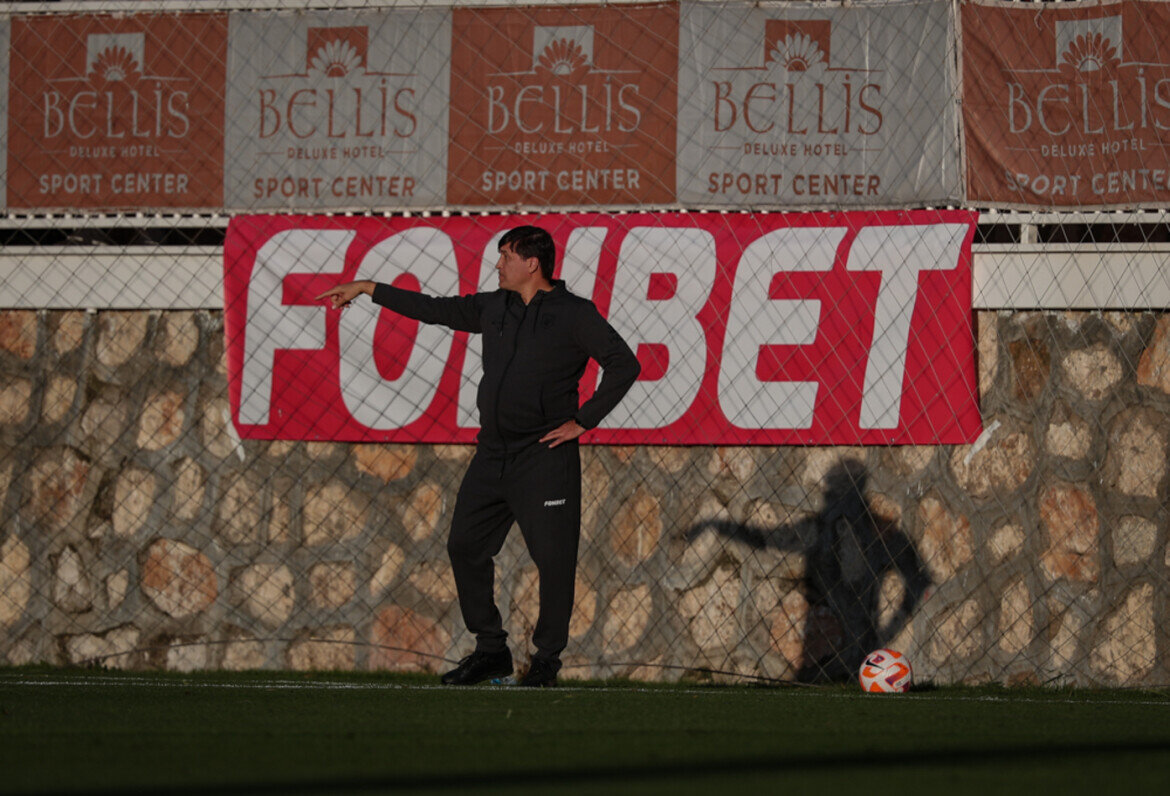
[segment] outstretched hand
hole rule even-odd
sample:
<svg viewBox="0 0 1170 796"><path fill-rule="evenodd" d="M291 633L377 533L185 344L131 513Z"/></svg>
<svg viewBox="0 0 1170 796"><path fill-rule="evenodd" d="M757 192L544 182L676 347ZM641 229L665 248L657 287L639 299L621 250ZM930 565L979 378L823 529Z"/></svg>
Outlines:
<svg viewBox="0 0 1170 796"><path fill-rule="evenodd" d="M546 434L540 440L540 442L549 442L549 448L554 448L563 443L575 440L587 431L574 420L569 420Z"/></svg>
<svg viewBox="0 0 1170 796"><path fill-rule="evenodd" d="M349 305L353 299L362 294L372 294L374 282L364 281L349 282L339 285L316 296L315 300L329 299L333 309L338 309Z"/></svg>

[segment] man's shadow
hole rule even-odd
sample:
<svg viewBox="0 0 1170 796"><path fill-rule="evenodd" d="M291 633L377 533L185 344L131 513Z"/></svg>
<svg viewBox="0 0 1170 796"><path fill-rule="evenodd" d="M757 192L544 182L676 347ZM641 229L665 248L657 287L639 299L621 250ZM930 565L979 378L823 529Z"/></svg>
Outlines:
<svg viewBox="0 0 1170 796"><path fill-rule="evenodd" d="M930 579L910 539L892 522L874 514L864 494L868 475L863 463L847 459L834 466L824 478L824 509L813 517L771 529L725 521L706 521L693 526L686 535L692 541L709 530L757 549L770 548L804 554L805 566L801 587L808 606L808 617L827 609L841 630L825 653L823 644L810 644L808 621L805 630L805 653L796 675L797 682L845 681L855 677L867 653L888 644L905 626L930 584ZM878 628L880 590L885 573L892 571L899 574L904 585L901 602L886 625ZM807 653L821 647L823 654L811 661Z"/></svg>

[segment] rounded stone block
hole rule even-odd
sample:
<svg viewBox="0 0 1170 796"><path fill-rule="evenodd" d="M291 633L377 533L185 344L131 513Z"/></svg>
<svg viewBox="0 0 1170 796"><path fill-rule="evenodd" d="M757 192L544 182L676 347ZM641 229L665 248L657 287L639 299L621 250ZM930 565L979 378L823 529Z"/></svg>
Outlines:
<svg viewBox="0 0 1170 796"><path fill-rule="evenodd" d="M385 483L389 483L407 477L413 470L417 462L418 447L413 445L358 444L353 447L354 462L358 471L377 478Z"/></svg>
<svg viewBox="0 0 1170 796"><path fill-rule="evenodd" d="M232 599L246 614L270 628L280 627L289 619L295 605L294 578L289 568L283 564L259 563L233 571L231 585Z"/></svg>
<svg viewBox="0 0 1170 796"><path fill-rule="evenodd" d="M615 555L628 566L634 566L648 559L656 550L663 533L662 511L659 501L647 488L639 486L631 497L622 504L613 520L610 545Z"/></svg>
<svg viewBox="0 0 1170 796"><path fill-rule="evenodd" d="M845 643L840 623L827 606L810 604L804 594L798 589L793 589L784 596L778 607L764 618L769 631L771 648L782 656L791 668L797 671L808 668L834 654Z"/></svg>
<svg viewBox="0 0 1170 796"><path fill-rule="evenodd" d="M132 625L123 625L99 634L84 634L65 636L63 644L65 654L69 663L80 666L97 665L110 668L132 668L141 658L142 652L139 648L140 630Z"/></svg>
<svg viewBox="0 0 1170 796"><path fill-rule="evenodd" d="M310 603L314 608L329 609L337 609L343 607L353 598L356 588L356 582L353 564L345 561L328 561L313 565L309 570Z"/></svg>
<svg viewBox="0 0 1170 796"><path fill-rule="evenodd" d="M196 615L207 609L215 600L218 594L218 585L213 566L207 556L185 543L168 539L158 539L150 544L144 552L141 569L141 586L145 595L157 608L172 617L182 619Z"/></svg>
<svg viewBox="0 0 1170 796"><path fill-rule="evenodd" d="M1049 382L1051 367L1051 358L1047 341L1039 335L1030 335L1007 344L1007 350L1010 360L1013 379L1013 394L1016 399L1023 402L1030 402L1046 391Z"/></svg>
<svg viewBox="0 0 1170 796"><path fill-rule="evenodd" d="M59 314L57 326L53 336L53 342L54 350L59 354L69 353L77 348L84 339L86 328L86 313L82 311L67 311Z"/></svg>
<svg viewBox="0 0 1170 796"><path fill-rule="evenodd" d="M997 627L998 645L1006 654L1017 655L1025 651L1031 642L1035 631L1032 609L1033 601L1026 582L1022 579L1017 579L1004 590L1000 600L1000 607Z"/></svg>
<svg viewBox="0 0 1170 796"><path fill-rule="evenodd" d="M0 627L8 627L14 624L22 617L31 596L31 564L30 553L26 545L15 535L8 535L0 546Z"/></svg>
<svg viewBox="0 0 1170 796"><path fill-rule="evenodd" d="M66 546L55 558L53 569L54 575L52 590L52 598L55 606L68 613L83 613L93 608L93 591L91 579L81 555L73 546Z"/></svg>
<svg viewBox="0 0 1170 796"><path fill-rule="evenodd" d="M582 459L582 514L581 521L583 540L592 540L601 537L605 530L605 522L601 515L601 509L607 499L612 483L612 479L603 459L593 446L587 446L581 451Z"/></svg>
<svg viewBox="0 0 1170 796"><path fill-rule="evenodd" d="M1061 366L1066 379L1082 396L1091 401L1099 401L1106 397L1121 380L1123 375L1122 366L1116 355L1105 344L1097 344L1089 348L1071 351L1062 359Z"/></svg>
<svg viewBox="0 0 1170 796"><path fill-rule="evenodd" d="M1137 381L1139 385L1156 388L1164 393L1170 393L1170 315L1162 315L1157 322L1150 342L1141 355L1137 370Z"/></svg>
<svg viewBox="0 0 1170 796"><path fill-rule="evenodd" d="M130 590L130 572L126 569L122 569L106 577L105 588L108 611L115 611L125 599Z"/></svg>
<svg viewBox="0 0 1170 796"><path fill-rule="evenodd" d="M354 668L356 653L356 635L354 629L348 626L339 626L316 630L301 637L291 643L286 651L287 666L296 671L348 671Z"/></svg>
<svg viewBox="0 0 1170 796"><path fill-rule="evenodd" d="M952 577L973 558L973 541L970 523L966 516L953 512L938 496L930 495L921 500L917 513L921 536L920 547L920 556L930 572L932 582L941 584Z"/></svg>
<svg viewBox="0 0 1170 796"><path fill-rule="evenodd" d="M1082 460L1088 456L1092 442L1093 432L1087 421L1069 410L1066 406L1058 405L1054 410L1052 419L1045 433L1045 449L1048 454L1074 460Z"/></svg>
<svg viewBox="0 0 1170 796"><path fill-rule="evenodd" d="M224 670L235 671L241 671L264 668L267 661L264 644L249 633L238 628L229 628L226 634L226 641L223 645L223 655L221 666Z"/></svg>
<svg viewBox="0 0 1170 796"><path fill-rule="evenodd" d="M740 484L746 484L754 474L756 465L752 449L744 447L717 447L712 450L706 466L706 472L709 478L714 479L726 477Z"/></svg>
<svg viewBox="0 0 1170 796"><path fill-rule="evenodd" d="M1040 496L1039 509L1041 524L1048 545L1041 556L1041 569L1051 581L1065 579L1073 581L1096 582L1099 576L1098 550L1099 516L1095 501L1085 489L1066 483L1057 483L1048 487Z"/></svg>
<svg viewBox="0 0 1170 796"><path fill-rule="evenodd" d="M420 592L431 604L435 608L436 613L457 598L453 573L450 565L443 561L431 561L422 563L413 568L407 580L408 584Z"/></svg>
<svg viewBox="0 0 1170 796"><path fill-rule="evenodd" d="M310 487L306 492L303 511L304 543L309 546L342 542L358 537L365 526L367 511L364 498L339 481Z"/></svg>
<svg viewBox="0 0 1170 796"><path fill-rule="evenodd" d="M141 449L153 451L162 450L177 441L182 432L185 418L184 397L180 392L173 390L164 390L148 396L140 416L136 443Z"/></svg>
<svg viewBox="0 0 1170 796"><path fill-rule="evenodd" d="M24 507L26 515L52 532L60 532L85 513L89 508L95 489L90 486L91 464L70 448L48 449L39 456L31 468L29 476L30 496Z"/></svg>
<svg viewBox="0 0 1170 796"><path fill-rule="evenodd" d="M381 553L377 555L377 566L369 585L370 596L375 599L379 599L395 581L405 562L406 556L402 548L392 543L387 543Z"/></svg>
<svg viewBox="0 0 1170 796"><path fill-rule="evenodd" d="M262 521L262 496L257 485L248 473L226 474L221 482L215 527L217 535L228 545L261 544L265 538L265 529Z"/></svg>
<svg viewBox="0 0 1170 796"><path fill-rule="evenodd" d="M419 542L432 536L440 527L447 504L446 494L442 487L427 480L411 490L401 508L401 521L412 541Z"/></svg>
<svg viewBox="0 0 1170 796"><path fill-rule="evenodd" d="M1158 527L1154 522L1144 517L1131 515L1121 517L1113 528L1113 555L1114 561L1119 567L1146 562L1151 559L1157 545Z"/></svg>
<svg viewBox="0 0 1170 796"><path fill-rule="evenodd" d="M678 609L695 644L707 653L731 649L744 635L736 616L741 588L738 572L730 565L723 565L716 568L711 577L704 583L682 594L678 603Z"/></svg>
<svg viewBox="0 0 1170 796"><path fill-rule="evenodd" d="M77 382L71 377L52 375L46 385L42 401L41 415L44 421L51 423L57 423L67 418L77 394Z"/></svg>
<svg viewBox="0 0 1170 796"><path fill-rule="evenodd" d="M1109 435L1109 450L1106 468L1109 475L1111 486L1125 495L1156 499L1167 470L1167 442L1164 430L1164 419L1153 410L1145 409L1134 409L1122 413L1113 424Z"/></svg>
<svg viewBox="0 0 1170 796"><path fill-rule="evenodd" d="M955 445L950 458L950 468L958 486L975 498L986 499L993 496L1002 499L1022 486L1032 472L1036 462L1036 452L1026 430L1009 424L1000 426L991 431L988 439L981 438L978 445Z"/></svg>
<svg viewBox="0 0 1170 796"><path fill-rule="evenodd" d="M630 588L620 590L611 596L602 629L603 641L603 654L612 655L629 651L636 645L643 636L649 623L652 609L652 598L650 588L647 584L639 584Z"/></svg>
<svg viewBox="0 0 1170 796"><path fill-rule="evenodd" d="M998 343L999 339L998 331L997 313L993 312L983 311L976 314L978 369L978 385L980 398L986 397L994 385L997 372L999 355Z"/></svg>
<svg viewBox="0 0 1170 796"><path fill-rule="evenodd" d="M805 450L805 459L800 478L801 485L810 492L819 493L827 487L826 478L832 473L843 467L848 470L865 461L866 453L865 448L855 447L812 447Z"/></svg>
<svg viewBox="0 0 1170 796"><path fill-rule="evenodd" d="M124 538L132 537L145 527L153 504L156 490L156 478L150 471L130 467L118 475L114 489L114 505L112 510L111 525L115 535Z"/></svg>
<svg viewBox="0 0 1170 796"><path fill-rule="evenodd" d="M176 638L166 647L162 657L162 666L165 671L189 673L208 669L212 658L212 647L199 637L194 638Z"/></svg>
<svg viewBox="0 0 1170 796"><path fill-rule="evenodd" d="M1105 682L1117 685L1137 685L1152 671L1156 661L1156 644L1158 629L1155 622L1154 587L1147 582L1132 588L1121 603L1105 621L1100 640L1090 654L1090 666L1094 673Z"/></svg>
<svg viewBox="0 0 1170 796"><path fill-rule="evenodd" d="M444 658L451 639L448 631L436 621L403 607L392 605L383 608L376 613L371 632L371 648L368 665L370 669L437 671L450 665Z"/></svg>
<svg viewBox="0 0 1170 796"><path fill-rule="evenodd" d="M130 415L125 398L112 391L96 396L83 411L79 427L85 440L87 450L100 457L111 449L127 429L130 423Z"/></svg>
<svg viewBox="0 0 1170 796"><path fill-rule="evenodd" d="M203 469L193 458L182 458L173 464L172 511L179 520L193 520L198 515L205 496L206 475Z"/></svg>
<svg viewBox="0 0 1170 796"><path fill-rule="evenodd" d="M187 363L198 349L199 339L199 330L195 313L190 311L165 312L161 318L160 359L167 364L179 368Z"/></svg>
<svg viewBox="0 0 1170 796"><path fill-rule="evenodd" d="M31 400L33 385L29 380L16 378L0 386L0 425L17 425L22 423L28 418L31 408Z"/></svg>
<svg viewBox="0 0 1170 796"><path fill-rule="evenodd" d="M37 319L36 312L31 310L5 310L0 312L0 350L23 360L30 360L36 352L37 334Z"/></svg>
<svg viewBox="0 0 1170 796"><path fill-rule="evenodd" d="M983 615L976 600L970 599L952 607L943 613L927 645L929 659L937 666L961 666L984 649L984 642L979 628Z"/></svg>
<svg viewBox="0 0 1170 796"><path fill-rule="evenodd" d="M99 314L96 350L97 360L103 365L110 367L117 367L129 361L140 348L145 339L149 323L149 314L145 312L125 311L112 311Z"/></svg>
<svg viewBox="0 0 1170 796"><path fill-rule="evenodd" d="M1017 524L1009 522L997 527L992 533L989 543L989 550L995 563L1000 564L1020 552L1023 546L1024 538L1024 530Z"/></svg>
<svg viewBox="0 0 1170 796"><path fill-rule="evenodd" d="M649 459L655 466L672 475L676 475L684 471L689 464L693 449L685 446L649 446L646 450Z"/></svg>
<svg viewBox="0 0 1170 796"><path fill-rule="evenodd" d="M236 454L237 444L230 422L230 408L226 398L216 398L207 402L200 418L200 430L205 449L213 456L223 459Z"/></svg>

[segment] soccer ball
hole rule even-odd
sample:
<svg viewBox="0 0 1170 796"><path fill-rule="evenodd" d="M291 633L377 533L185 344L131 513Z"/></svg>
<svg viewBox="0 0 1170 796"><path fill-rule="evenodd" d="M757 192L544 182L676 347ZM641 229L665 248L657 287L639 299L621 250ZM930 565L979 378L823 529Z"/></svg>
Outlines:
<svg viewBox="0 0 1170 796"><path fill-rule="evenodd" d="M868 654L860 668L859 681L862 688L865 692L886 693L904 693L912 686L912 670L909 660L900 652L889 649L878 649Z"/></svg>

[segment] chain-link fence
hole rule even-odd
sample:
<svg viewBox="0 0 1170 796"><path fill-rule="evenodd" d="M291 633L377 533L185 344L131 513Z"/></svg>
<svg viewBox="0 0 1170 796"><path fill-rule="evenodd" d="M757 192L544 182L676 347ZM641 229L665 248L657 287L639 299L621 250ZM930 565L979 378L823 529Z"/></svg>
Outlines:
<svg viewBox="0 0 1170 796"><path fill-rule="evenodd" d="M363 303L338 315L310 299L342 278L367 277L445 295L495 289L495 240L521 219L552 228L560 250L557 275L599 307L635 348L644 372L620 409L583 444L582 540L564 676L675 679L685 676L813 682L850 678L870 648L905 650L920 681L1165 685L1170 548L1165 507L1170 416L1167 233L1161 79L1163 20L1161 3L1058 4L1068 19L1031 4L901 2L840 5L718 3L421 7L373 2L272 7L95 3L6 9L0 41L9 50L0 263L0 661L165 668L442 669L474 646L461 621L445 543L457 489L475 446L476 336L402 322ZM530 654L540 584L516 530L496 560L496 597L515 653ZM1031 14L1052 62L994 64L1016 52L998 32L1002 10Z"/></svg>

